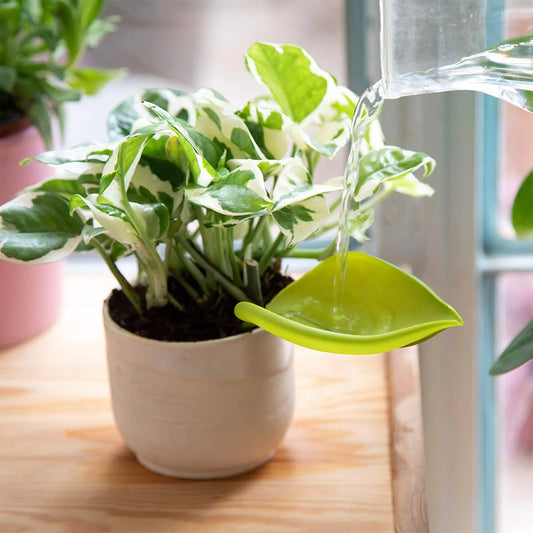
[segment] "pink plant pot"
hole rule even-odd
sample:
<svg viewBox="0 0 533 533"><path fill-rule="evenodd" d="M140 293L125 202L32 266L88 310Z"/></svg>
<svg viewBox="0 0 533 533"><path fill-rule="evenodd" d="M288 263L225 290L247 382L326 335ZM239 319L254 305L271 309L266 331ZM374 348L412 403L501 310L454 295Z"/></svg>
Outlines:
<svg viewBox="0 0 533 533"><path fill-rule="evenodd" d="M58 317L61 307L62 268L60 264L33 265L15 264L0 260L0 349L19 343L47 329ZM26 157L35 156L44 151L44 146L37 129L27 124L21 124L20 127L8 134L0 135L0 204L7 202L20 190L36 183L49 176L51 170L44 165L34 162L20 168L20 161Z"/></svg>

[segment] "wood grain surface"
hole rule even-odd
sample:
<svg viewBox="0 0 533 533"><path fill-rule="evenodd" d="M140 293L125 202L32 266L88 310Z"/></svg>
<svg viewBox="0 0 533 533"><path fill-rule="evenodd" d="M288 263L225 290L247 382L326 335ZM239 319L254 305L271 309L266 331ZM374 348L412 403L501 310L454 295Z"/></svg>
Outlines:
<svg viewBox="0 0 533 533"><path fill-rule="evenodd" d="M301 348L296 348L297 405L294 423L271 462L252 473L221 481L184 481L153 474L138 464L121 439L113 423L109 400L101 319L101 302L113 284L108 277L97 275L71 275L65 279L65 307L59 322L44 334L20 346L0 352L0 533L98 533L227 532L232 533L293 532L388 533L395 530L392 490L387 374L384 356L349 356L327 355Z"/></svg>
<svg viewBox="0 0 533 533"><path fill-rule="evenodd" d="M426 500L424 448L422 424L422 407L420 401L420 380L417 347L411 347L389 353L386 359L389 391L391 442L392 491L395 529L395 533L425 533L429 531Z"/></svg>

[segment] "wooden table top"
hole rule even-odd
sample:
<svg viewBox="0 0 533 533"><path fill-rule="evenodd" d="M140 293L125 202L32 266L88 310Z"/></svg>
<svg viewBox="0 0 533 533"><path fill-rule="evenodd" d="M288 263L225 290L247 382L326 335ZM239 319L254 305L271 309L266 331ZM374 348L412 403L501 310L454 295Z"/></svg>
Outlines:
<svg viewBox="0 0 533 533"><path fill-rule="evenodd" d="M23 344L0 353L0 533L194 532L227 533L299 532L382 533L396 532L415 533L427 531L417 351L413 347L383 356L352 356L330 355L296 347L295 359L297 407L293 424L271 462L253 472L223 481L189 481L166 478L142 468L123 443L113 423L108 388L100 304L114 283L107 275L70 275L65 278L65 300L62 316L50 330Z"/></svg>

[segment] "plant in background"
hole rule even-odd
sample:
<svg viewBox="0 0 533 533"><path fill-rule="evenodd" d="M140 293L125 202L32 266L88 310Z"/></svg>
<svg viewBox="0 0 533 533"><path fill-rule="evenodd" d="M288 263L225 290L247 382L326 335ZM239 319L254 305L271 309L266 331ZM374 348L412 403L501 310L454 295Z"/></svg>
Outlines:
<svg viewBox="0 0 533 533"><path fill-rule="evenodd" d="M0 3L0 125L10 123L26 117L37 127L47 147L51 147L52 135L52 115L57 116L62 124L64 102L79 100L82 94L94 94L108 81L115 76L116 72L77 66L87 47L94 47L103 37L114 29L115 18L102 19L97 18L105 0L7 0Z"/></svg>
<svg viewBox="0 0 533 533"><path fill-rule="evenodd" d="M493 376L500 375L515 369L533 359L533 319L517 335L494 363L490 371ZM512 224L518 238L531 238L533 235L533 211L531 208L533 200L533 170L525 178L518 191L515 198L512 209Z"/></svg>
<svg viewBox="0 0 533 533"><path fill-rule="evenodd" d="M326 200L325 195L342 190L342 176L317 184L313 174L321 157L333 158L350 140L351 120L358 96L339 84L303 50L295 46L254 43L245 55L247 69L268 92L238 109L215 91L203 88L189 95L175 90L149 90L120 104L108 118L109 141L43 154L36 159L57 168L55 176L27 190L0 208L0 257L11 261L41 263L62 259L73 252L96 249L116 277L136 316L143 316L158 309L171 309L185 316L197 311L202 316L225 299L262 305L272 296L270 287L283 257L315 257L323 260L335 252L334 242L324 250L300 250L298 244L335 226L339 199ZM392 191L417 196L428 196L434 191L412 174L419 168L430 174L435 164L429 156L384 144L380 126L376 121L365 135L355 209L350 216L350 232L360 243L366 240L376 204ZM120 273L116 260L129 254L136 258L140 274L134 286Z"/></svg>

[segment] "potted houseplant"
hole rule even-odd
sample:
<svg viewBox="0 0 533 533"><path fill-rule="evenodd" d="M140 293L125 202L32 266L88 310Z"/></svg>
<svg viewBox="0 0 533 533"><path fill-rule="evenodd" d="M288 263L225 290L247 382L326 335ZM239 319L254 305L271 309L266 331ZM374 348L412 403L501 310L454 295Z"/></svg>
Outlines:
<svg viewBox="0 0 533 533"><path fill-rule="evenodd" d="M0 204L8 201L16 192L45 178L46 170L34 164L20 169L19 162L24 157L35 156L52 145L53 116L62 119L64 103L77 100L85 93L92 94L113 76L114 72L79 67L78 63L86 47L93 46L113 28L113 19L97 19L103 1L97 0L39 0L30 2L2 2L0 10ZM1 263L0 268L0 298L4 311L0 325L0 348L16 343L46 328L56 317L60 308L60 265L43 265L22 269L16 265Z"/></svg>
<svg viewBox="0 0 533 533"><path fill-rule="evenodd" d="M118 428L143 465L160 473L193 478L221 477L249 470L269 459L288 427L293 411L292 351L285 342L234 317L234 304L262 307L271 300L279 303L268 312L282 318L282 331L291 315L278 309L285 293L302 302L300 291L310 294L317 288L333 291L324 281L331 273L335 243L322 250L299 250L296 244L331 227L339 202L327 203L324 195L342 190L342 177L315 184L313 177L320 156L333 157L350 139L350 121L358 97L321 69L307 53L296 46L254 43L245 55L248 70L270 92L237 108L213 90L201 89L189 95L175 90L148 90L120 104L108 118L109 141L40 155L37 160L57 167L56 175L27 190L0 208L0 255L7 260L32 263L57 260L77 250L92 249L100 254L121 286L105 301L104 316L113 407ZM456 314L421 283L384 262L358 253L350 257L348 269L367 277L358 305L367 305L368 316L362 316L365 330L353 335L329 331L350 352L347 339L370 352L419 341L461 321ZM363 139L360 182L356 206L349 220L352 235L364 242L375 205L394 191L425 197L433 192L411 173L421 167L429 174L434 162L427 155L384 145L379 123L374 122ZM282 257L303 255L326 260L300 280L294 283L279 271ZM117 265L118 258L134 255L140 269L136 284L124 278ZM296 319L297 340L304 345L317 329ZM398 312L386 304L389 298L402 307ZM403 308L414 324L402 319ZM428 317L426 327L416 329Z"/></svg>

